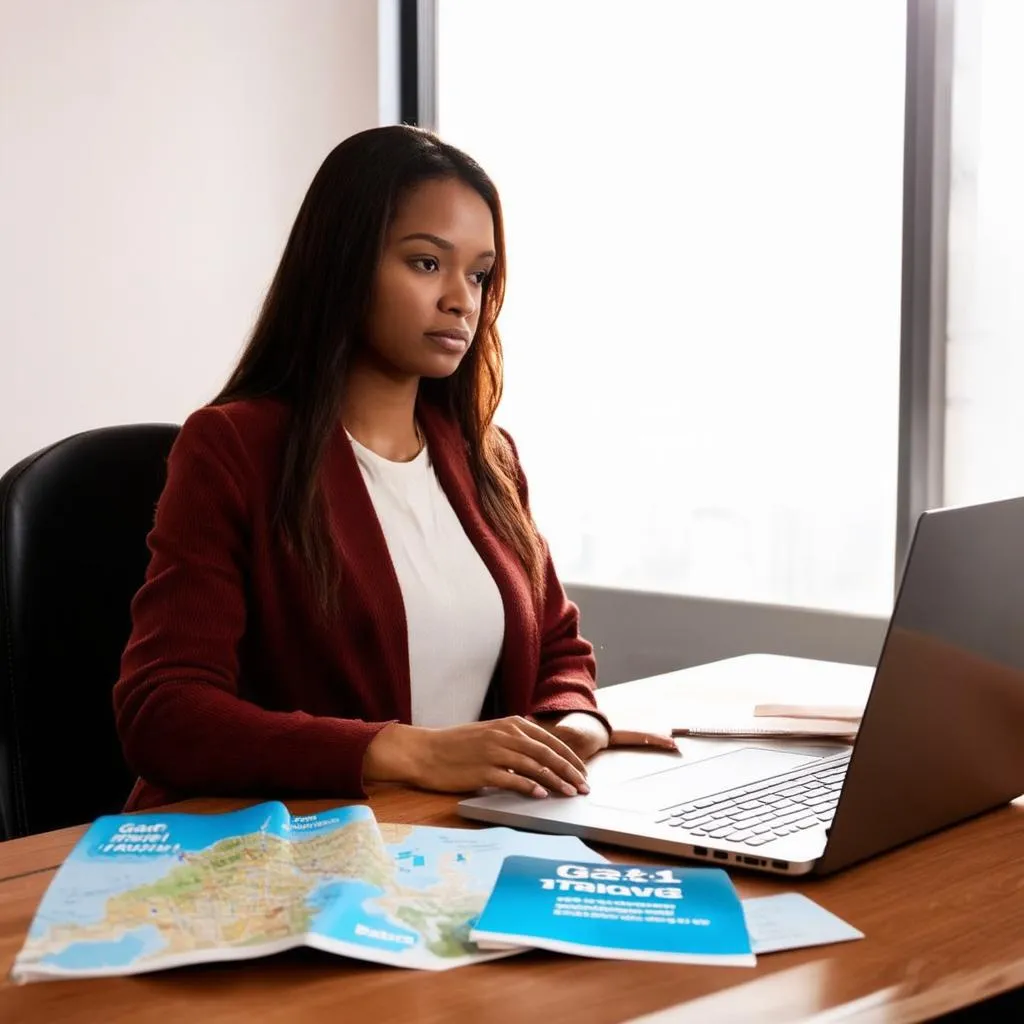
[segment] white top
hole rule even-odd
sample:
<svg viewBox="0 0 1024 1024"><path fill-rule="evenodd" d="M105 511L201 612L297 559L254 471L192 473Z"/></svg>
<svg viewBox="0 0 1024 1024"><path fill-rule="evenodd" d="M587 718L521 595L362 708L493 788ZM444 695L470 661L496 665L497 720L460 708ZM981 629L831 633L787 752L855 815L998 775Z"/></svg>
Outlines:
<svg viewBox="0 0 1024 1024"><path fill-rule="evenodd" d="M410 462L392 462L367 448L348 435L384 535L401 590L407 622L412 715L414 726L445 727L478 720L504 640L504 608L498 587L463 528L437 478L426 447Z"/></svg>

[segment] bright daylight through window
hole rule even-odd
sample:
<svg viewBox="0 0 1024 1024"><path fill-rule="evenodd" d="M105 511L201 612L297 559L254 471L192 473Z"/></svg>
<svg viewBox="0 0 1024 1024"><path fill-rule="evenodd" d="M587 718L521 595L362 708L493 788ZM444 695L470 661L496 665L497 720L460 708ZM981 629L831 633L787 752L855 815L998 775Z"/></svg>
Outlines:
<svg viewBox="0 0 1024 1024"><path fill-rule="evenodd" d="M905 32L905 5L887 0L744 0L608 3L561 0L557 3L438 0L438 117L441 134L474 155L495 178L505 203L510 264L503 328L507 362L506 395L498 420L515 435L529 476L535 515L566 581L875 613L887 613L892 600L897 466Z"/></svg>

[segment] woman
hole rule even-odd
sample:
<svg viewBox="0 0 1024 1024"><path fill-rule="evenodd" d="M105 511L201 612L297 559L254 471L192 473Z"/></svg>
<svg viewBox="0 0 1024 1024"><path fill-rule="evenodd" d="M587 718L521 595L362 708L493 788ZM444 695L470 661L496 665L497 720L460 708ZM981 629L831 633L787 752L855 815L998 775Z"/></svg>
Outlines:
<svg viewBox="0 0 1024 1024"><path fill-rule="evenodd" d="M593 704L595 661L528 511L526 486L510 439L491 424L502 386L501 348L495 324L506 278L501 213L496 188L474 161L423 130L394 125L353 135L328 156L309 188L248 345L221 395L187 419L169 459L167 480L150 537L151 563L132 607L133 629L113 698L126 760L140 776L128 808L145 808L191 793L363 795L365 782L394 781L446 792L495 786L530 795L587 793L584 761L611 742L610 728ZM668 747L670 739L638 737Z"/></svg>

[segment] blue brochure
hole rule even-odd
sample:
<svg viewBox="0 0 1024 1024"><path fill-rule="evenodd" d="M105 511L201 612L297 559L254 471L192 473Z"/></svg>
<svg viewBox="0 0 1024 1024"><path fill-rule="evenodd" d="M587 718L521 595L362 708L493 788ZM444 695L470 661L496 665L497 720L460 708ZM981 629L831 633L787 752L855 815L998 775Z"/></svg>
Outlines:
<svg viewBox="0 0 1024 1024"><path fill-rule="evenodd" d="M742 907L727 873L718 869L592 863L525 856L506 857L494 889L470 935L483 948L534 947L585 956L684 963L753 966L755 962Z"/></svg>

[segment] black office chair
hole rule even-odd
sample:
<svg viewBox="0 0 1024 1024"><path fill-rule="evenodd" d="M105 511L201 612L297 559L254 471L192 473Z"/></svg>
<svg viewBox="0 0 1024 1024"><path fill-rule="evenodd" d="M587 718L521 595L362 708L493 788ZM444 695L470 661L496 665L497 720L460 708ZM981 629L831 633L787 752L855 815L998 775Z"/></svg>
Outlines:
<svg viewBox="0 0 1024 1024"><path fill-rule="evenodd" d="M119 674L119 660L130 631L130 602L148 566L146 539L166 476L166 458L179 429L174 425L156 424L101 428L71 436L20 461L0 479L0 840L79 823L120 809L134 782L123 760L113 721L111 689Z"/></svg>

